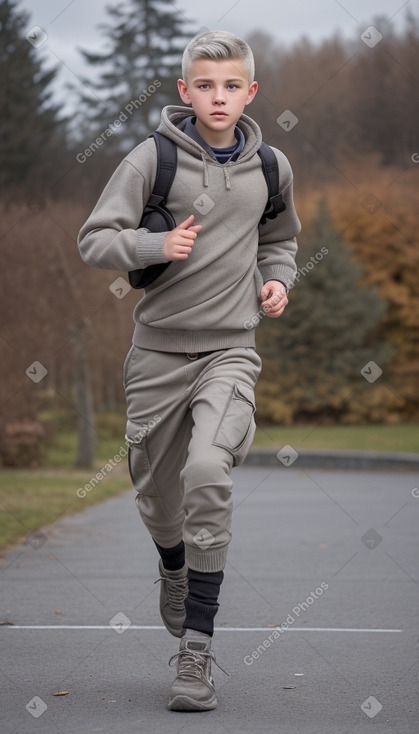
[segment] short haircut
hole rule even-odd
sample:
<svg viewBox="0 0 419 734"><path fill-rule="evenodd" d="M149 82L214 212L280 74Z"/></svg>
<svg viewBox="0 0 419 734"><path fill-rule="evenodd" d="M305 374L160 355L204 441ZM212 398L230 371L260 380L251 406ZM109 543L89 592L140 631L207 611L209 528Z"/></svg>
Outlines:
<svg viewBox="0 0 419 734"><path fill-rule="evenodd" d="M190 72L191 66L193 61L201 59L209 59L217 61L222 60L242 60L248 76L249 84L253 82L255 73L255 67L253 54L249 45L242 39L226 31L217 30L203 33L196 36L189 42L184 51L182 61L182 77L186 82Z"/></svg>

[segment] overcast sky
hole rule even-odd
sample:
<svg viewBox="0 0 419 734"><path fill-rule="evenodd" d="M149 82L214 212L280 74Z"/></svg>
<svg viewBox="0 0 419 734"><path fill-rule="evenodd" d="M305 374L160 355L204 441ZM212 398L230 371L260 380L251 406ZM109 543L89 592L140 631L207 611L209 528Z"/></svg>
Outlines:
<svg viewBox="0 0 419 734"><path fill-rule="evenodd" d="M185 21L185 30L193 32L203 26L213 29L224 29L245 37L258 28L269 32L280 43L289 44L304 35L315 41L329 37L337 30L344 36L353 38L360 28L365 29L377 15L391 19L396 28L403 26L407 10L411 10L417 16L419 12L419 0L333 0L213 0L203 3L192 0L176 0L171 4ZM17 6L30 12L29 28L40 25L47 35L45 42L38 48L47 65L59 65L60 71L55 86L62 100L65 81L77 82L77 77L86 72L78 47L91 51L101 49L104 42L97 25L107 19L105 8L107 4L116 4L114 0L32 0L24 0Z"/></svg>

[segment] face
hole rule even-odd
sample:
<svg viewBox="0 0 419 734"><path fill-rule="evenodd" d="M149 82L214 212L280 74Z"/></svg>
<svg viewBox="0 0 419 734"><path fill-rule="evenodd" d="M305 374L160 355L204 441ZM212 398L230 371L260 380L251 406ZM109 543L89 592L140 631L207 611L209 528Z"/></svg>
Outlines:
<svg viewBox="0 0 419 734"><path fill-rule="evenodd" d="M229 136L234 138L234 128L245 107L253 100L258 86L256 81L250 84L241 59L216 61L205 59L200 59L192 63L188 80L178 80L178 88L182 101L187 104L191 104L197 119L197 127L202 136L210 143L225 140Z"/></svg>

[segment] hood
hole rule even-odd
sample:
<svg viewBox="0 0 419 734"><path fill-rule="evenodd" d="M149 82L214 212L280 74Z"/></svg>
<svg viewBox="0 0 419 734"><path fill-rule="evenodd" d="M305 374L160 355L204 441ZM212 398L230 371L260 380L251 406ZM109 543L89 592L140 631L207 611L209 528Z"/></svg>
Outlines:
<svg viewBox="0 0 419 734"><path fill-rule="evenodd" d="M179 128L188 118L194 115L192 108L181 106L170 105L163 108L161 115L161 121L157 129L157 131L174 141L178 146L196 158L201 159L203 163L203 182L204 186L208 186L208 161L214 162L214 158L197 142ZM239 164L251 158L257 153L262 141L262 136L260 128L254 120L246 115L242 114L237 122L237 126L242 130L245 138L245 145L238 158L232 165ZM226 188L230 190L230 179L228 173L227 164L218 164L223 166Z"/></svg>

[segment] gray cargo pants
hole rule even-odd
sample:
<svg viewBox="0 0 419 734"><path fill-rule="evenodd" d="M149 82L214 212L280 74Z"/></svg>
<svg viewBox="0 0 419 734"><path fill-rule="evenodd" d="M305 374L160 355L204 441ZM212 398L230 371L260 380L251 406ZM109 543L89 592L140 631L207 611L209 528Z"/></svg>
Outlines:
<svg viewBox="0 0 419 734"><path fill-rule="evenodd" d="M160 352L132 346L124 363L124 384L127 402L127 440L129 444L129 468L136 494L136 503L143 521L153 538L163 547L172 547L184 540L187 566L200 572L216 572L224 569L231 532L232 499L230 474L232 467L242 463L252 443L255 427L254 387L261 369L261 359L253 348L237 347L212 352L193 360L183 353Z"/></svg>

